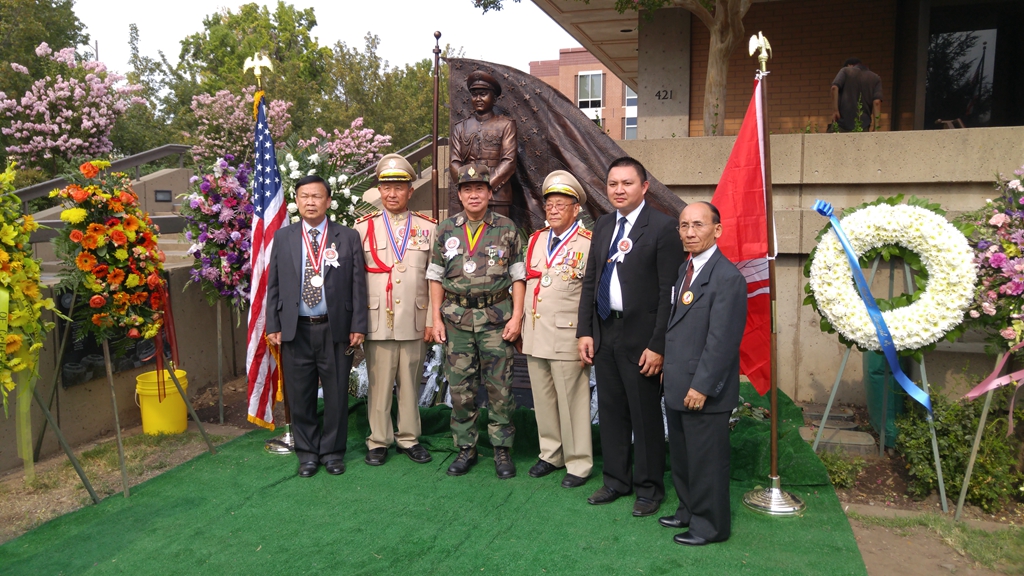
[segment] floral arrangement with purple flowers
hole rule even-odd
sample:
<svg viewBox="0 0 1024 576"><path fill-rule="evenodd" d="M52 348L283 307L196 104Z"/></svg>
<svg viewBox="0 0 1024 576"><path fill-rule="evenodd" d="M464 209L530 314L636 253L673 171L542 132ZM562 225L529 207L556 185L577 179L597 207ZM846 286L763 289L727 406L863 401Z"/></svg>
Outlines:
<svg viewBox="0 0 1024 576"><path fill-rule="evenodd" d="M213 164L211 173L193 177L191 191L183 196L181 212L186 221L184 236L192 244L188 253L195 258L189 283L199 283L209 304L214 305L218 299L226 300L239 312L247 308L249 301L251 270L250 255L253 206L246 191L250 170L244 162L236 167L232 165L234 157L228 153Z"/></svg>
<svg viewBox="0 0 1024 576"><path fill-rule="evenodd" d="M960 220L976 252L975 261L978 268L979 283L974 303L968 312L970 326L987 332L990 352L995 353L1004 352L1024 339L1024 183L1024 166L1016 170L1012 179L999 175L995 185L997 196L987 201L983 209L963 215Z"/></svg>

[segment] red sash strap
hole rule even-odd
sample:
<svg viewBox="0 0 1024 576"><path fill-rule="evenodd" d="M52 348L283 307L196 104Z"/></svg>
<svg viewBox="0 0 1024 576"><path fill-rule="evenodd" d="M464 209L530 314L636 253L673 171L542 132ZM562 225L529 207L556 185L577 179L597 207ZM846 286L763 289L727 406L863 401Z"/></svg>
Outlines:
<svg viewBox="0 0 1024 576"><path fill-rule="evenodd" d="M541 235L539 232L534 234L530 241L526 262L526 281L542 277L542 273L532 268L532 256L537 240ZM535 323L537 305L538 301L538 297L541 285L538 281L533 292L532 311L532 315Z"/></svg>
<svg viewBox="0 0 1024 576"><path fill-rule="evenodd" d="M393 313L392 300L392 267L385 264L378 258L375 239L375 230L373 218L367 219L368 230L367 237L369 244L370 251L376 267L365 265L365 270L369 273L379 273L388 275L386 287L386 309L389 315Z"/></svg>

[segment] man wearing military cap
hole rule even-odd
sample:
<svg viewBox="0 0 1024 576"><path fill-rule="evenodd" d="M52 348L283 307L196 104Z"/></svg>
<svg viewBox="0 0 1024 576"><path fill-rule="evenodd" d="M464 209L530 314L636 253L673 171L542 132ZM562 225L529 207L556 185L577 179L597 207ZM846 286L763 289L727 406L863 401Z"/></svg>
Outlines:
<svg viewBox="0 0 1024 576"><path fill-rule="evenodd" d="M561 485L567 489L582 486L590 475L593 465L590 408L589 370L580 363L576 333L579 303L591 241L591 233L577 220L581 206L586 203L586 195L581 185L569 172L558 170L548 175L543 184L544 206L548 227L535 232L529 240L527 255L526 316L523 329L523 353L528 356L528 366L535 407L540 447L539 461L529 470L529 476L538 478L564 467L568 470Z"/></svg>
<svg viewBox="0 0 1024 576"><path fill-rule="evenodd" d="M463 476L477 461L477 409L474 402L480 383L485 384L488 395L488 435L495 452L495 470L499 479L514 477L516 472L509 451L513 444L515 429L511 419L515 404L511 392L513 343L519 336L522 328L525 269L517 227L510 219L487 209L492 196L490 184L492 178L485 164L469 164L458 168L458 195L465 210L439 223L427 276L430 281L434 339L446 345L446 370L451 392L452 407L451 428L460 453L448 470L448 475Z"/></svg>
<svg viewBox="0 0 1024 576"><path fill-rule="evenodd" d="M369 384L367 405L370 434L366 440L368 452L364 462L376 466L385 462L390 444L397 443L397 452L406 454L416 463L426 463L432 459L429 453L418 441L421 430L418 402L419 386L427 343L432 339L429 287L426 275L437 222L431 218L407 209L413 190L415 171L406 159L397 154L389 154L379 161L376 172L383 210L366 215L357 221L355 227L361 239L367 274L369 329L364 346ZM398 415L396 435L391 417L392 392L397 378Z"/></svg>
<svg viewBox="0 0 1024 576"><path fill-rule="evenodd" d="M467 75L467 83L474 112L472 116L456 124L451 131L451 152L450 175L453 182L459 182L459 169L469 164L482 163L488 167L493 206L496 211L505 216L509 216L509 209L512 204L512 186L508 184L516 170L517 141L515 121L506 116L496 116L493 111L496 99L502 94L501 86L490 74L477 70Z"/></svg>

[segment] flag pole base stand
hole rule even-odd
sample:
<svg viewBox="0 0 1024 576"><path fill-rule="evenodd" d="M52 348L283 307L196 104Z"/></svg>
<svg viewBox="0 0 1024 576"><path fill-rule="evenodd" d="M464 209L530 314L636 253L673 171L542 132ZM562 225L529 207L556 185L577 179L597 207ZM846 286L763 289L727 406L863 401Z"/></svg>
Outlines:
<svg viewBox="0 0 1024 576"><path fill-rule="evenodd" d="M289 426L285 430L284 434L266 441L264 447L267 452L273 454L284 455L294 453L294 439Z"/></svg>
<svg viewBox="0 0 1024 576"><path fill-rule="evenodd" d="M744 505L753 511L775 516L794 516L801 515L805 508L804 502L794 495L782 490L779 476L771 476L770 480L771 484L770 488L757 489L746 493L743 498Z"/></svg>

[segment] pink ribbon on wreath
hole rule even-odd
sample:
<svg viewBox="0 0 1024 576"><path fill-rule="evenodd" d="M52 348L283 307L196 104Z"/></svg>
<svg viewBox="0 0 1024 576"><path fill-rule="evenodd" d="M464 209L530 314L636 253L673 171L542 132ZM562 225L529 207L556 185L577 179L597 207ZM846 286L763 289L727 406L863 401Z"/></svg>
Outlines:
<svg viewBox="0 0 1024 576"><path fill-rule="evenodd" d="M1014 393L1009 402L1008 430L1007 437L1013 434L1013 419L1014 403L1016 392L1024 382L1024 370L1020 370L1003 376L999 375L1007 361L1014 352L1024 347L1024 342L1020 342L1005 353L1000 361L988 377L966 394L965 398L972 401L984 394L1011 383L1017 382Z"/></svg>

